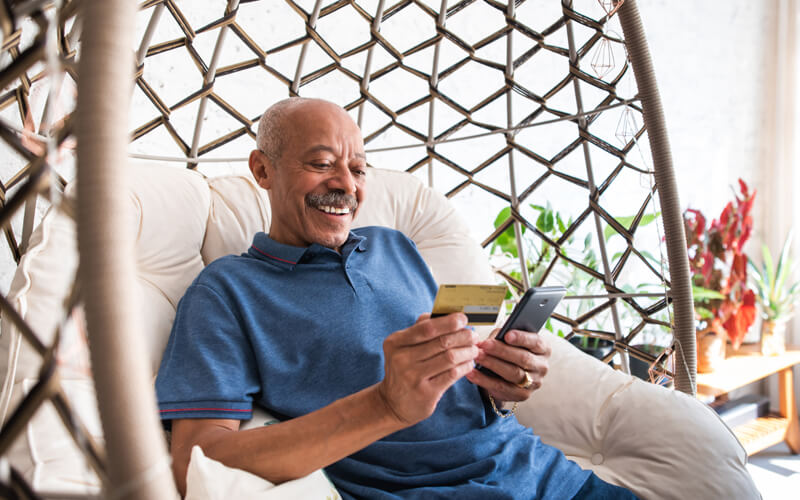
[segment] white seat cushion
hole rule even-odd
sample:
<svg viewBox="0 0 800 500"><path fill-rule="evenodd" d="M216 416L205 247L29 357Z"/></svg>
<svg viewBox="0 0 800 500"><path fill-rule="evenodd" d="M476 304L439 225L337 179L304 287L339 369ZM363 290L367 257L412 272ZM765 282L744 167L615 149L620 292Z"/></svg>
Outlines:
<svg viewBox="0 0 800 500"><path fill-rule="evenodd" d="M550 369L542 387L526 402L519 407L519 421L530 427L547 443L560 449L583 468L591 469L604 480L627 487L644 499L732 498L759 498L759 494L745 467L747 460L746 452L715 412L698 400L683 393L645 382L615 370L591 356L585 354L562 338L546 333L552 349Z"/></svg>

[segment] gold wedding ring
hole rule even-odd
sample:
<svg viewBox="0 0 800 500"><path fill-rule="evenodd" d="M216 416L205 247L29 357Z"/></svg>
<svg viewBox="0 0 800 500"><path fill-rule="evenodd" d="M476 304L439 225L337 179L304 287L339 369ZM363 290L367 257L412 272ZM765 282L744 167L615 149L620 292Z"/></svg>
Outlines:
<svg viewBox="0 0 800 500"><path fill-rule="evenodd" d="M532 386L533 382L533 380L530 374L526 371L524 371L524 379L516 384L519 387L523 389L528 389Z"/></svg>

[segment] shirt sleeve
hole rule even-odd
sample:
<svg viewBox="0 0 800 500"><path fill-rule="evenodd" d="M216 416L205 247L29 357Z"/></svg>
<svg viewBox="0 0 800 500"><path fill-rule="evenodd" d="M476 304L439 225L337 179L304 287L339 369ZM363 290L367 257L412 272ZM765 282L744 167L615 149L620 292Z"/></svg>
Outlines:
<svg viewBox="0 0 800 500"><path fill-rule="evenodd" d="M241 325L240 318L222 296L209 286L194 282L179 303L170 337L163 356L156 381L156 394L162 420L190 418L250 419L253 398L260 390L258 371L251 345Z"/></svg>

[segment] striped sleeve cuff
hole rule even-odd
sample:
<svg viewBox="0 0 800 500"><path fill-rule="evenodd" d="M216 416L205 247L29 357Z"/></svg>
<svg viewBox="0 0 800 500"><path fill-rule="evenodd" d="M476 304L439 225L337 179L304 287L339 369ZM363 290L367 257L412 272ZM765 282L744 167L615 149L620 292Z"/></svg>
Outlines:
<svg viewBox="0 0 800 500"><path fill-rule="evenodd" d="M166 403L159 403L160 419L165 420L188 418L205 418L228 419L246 420L252 418L252 404L248 402L192 401L194 402Z"/></svg>

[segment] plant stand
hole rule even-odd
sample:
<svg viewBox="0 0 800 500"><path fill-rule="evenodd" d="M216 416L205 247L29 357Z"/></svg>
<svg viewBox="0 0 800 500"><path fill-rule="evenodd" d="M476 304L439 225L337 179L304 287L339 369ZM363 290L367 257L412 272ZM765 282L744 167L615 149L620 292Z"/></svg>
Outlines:
<svg viewBox="0 0 800 500"><path fill-rule="evenodd" d="M720 397L733 390L762 379L773 374L777 374L779 385L779 411L735 427L733 431L749 455L753 454L784 440L793 454L800 454L800 427L795 399L792 368L800 362L800 348L787 348L786 352L777 356L761 356L757 345L752 347L746 346L738 351L728 353L728 357L713 373L697 374L697 389L698 397Z"/></svg>

